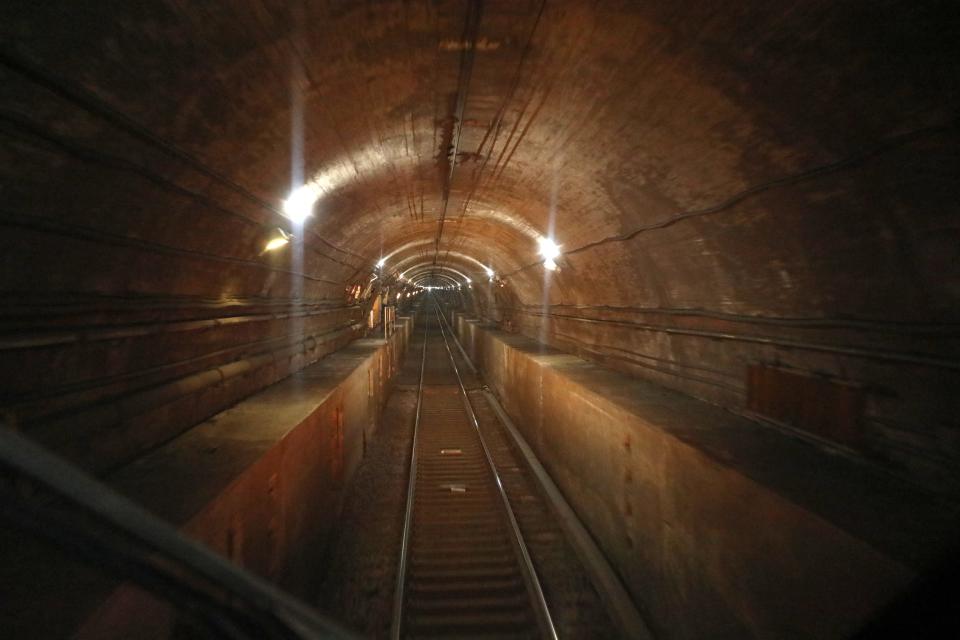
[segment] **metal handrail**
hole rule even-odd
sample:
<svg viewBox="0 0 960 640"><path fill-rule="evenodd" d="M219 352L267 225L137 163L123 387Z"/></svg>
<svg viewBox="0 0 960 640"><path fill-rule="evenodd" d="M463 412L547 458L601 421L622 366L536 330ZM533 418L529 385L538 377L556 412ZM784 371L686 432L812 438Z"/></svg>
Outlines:
<svg viewBox="0 0 960 640"><path fill-rule="evenodd" d="M444 320L441 315L439 307L435 302L435 311L440 321L441 334L463 398L465 408L476 431L491 472L495 480L514 538L514 542L521 556L521 563L533 596L534 604L541 630L548 640L559 640L541 584L518 523L514 514L501 479L483 435L448 342L444 328Z"/></svg>
<svg viewBox="0 0 960 640"><path fill-rule="evenodd" d="M405 515L394 597L393 614L391 629L391 638L397 640L401 637L405 585L411 533L416 481L418 431L421 413L423 385L425 367L427 340L427 325L425 321L424 326L424 340L422 352L412 443Z"/></svg>
<svg viewBox="0 0 960 640"><path fill-rule="evenodd" d="M179 596L180 600L197 605L208 614L207 618L219 621L218 627L232 637L277 637L269 628L285 637L305 640L320 638L350 638L354 636L304 603L214 553L80 469L6 427L0 426L0 467L49 491L52 498L26 497L15 491L12 500L4 500L0 515L12 523L81 556L101 558L124 578ZM91 516L93 525L104 531L92 531L79 522L90 518L62 517L63 504ZM129 548L117 549L111 545L117 540L124 540ZM226 600L214 594L218 590L229 596Z"/></svg>

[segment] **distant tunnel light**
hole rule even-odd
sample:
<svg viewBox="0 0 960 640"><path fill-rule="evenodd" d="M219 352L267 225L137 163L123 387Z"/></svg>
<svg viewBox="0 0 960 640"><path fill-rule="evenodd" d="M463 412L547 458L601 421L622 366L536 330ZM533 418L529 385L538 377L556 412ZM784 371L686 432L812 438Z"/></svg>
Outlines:
<svg viewBox="0 0 960 640"><path fill-rule="evenodd" d="M484 268L488 277L491 281L495 278L495 273L490 267L484 266Z"/></svg>
<svg viewBox="0 0 960 640"><path fill-rule="evenodd" d="M308 184L297 187L283 203L283 212L289 219L296 223L301 223L312 214L313 207L319 196L319 193L313 185Z"/></svg>
<svg viewBox="0 0 960 640"><path fill-rule="evenodd" d="M545 268L552 271L557 269L557 264L555 259L560 256L560 247L551 238L541 237L538 241L540 255L544 258L543 264Z"/></svg>
<svg viewBox="0 0 960 640"><path fill-rule="evenodd" d="M381 268L385 265L386 259L387 258L381 257L376 264L377 268Z"/></svg>

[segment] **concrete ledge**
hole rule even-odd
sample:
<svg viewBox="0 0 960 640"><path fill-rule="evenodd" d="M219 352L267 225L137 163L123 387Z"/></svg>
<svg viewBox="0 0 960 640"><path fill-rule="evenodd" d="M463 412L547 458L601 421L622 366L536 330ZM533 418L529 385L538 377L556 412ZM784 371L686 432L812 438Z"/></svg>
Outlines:
<svg viewBox="0 0 960 640"><path fill-rule="evenodd" d="M66 394L43 404L46 410L56 410L53 416L35 417L24 427L29 436L94 474L107 474L134 460L139 456L246 397L282 380L356 340L366 329L365 324L348 321L337 326L316 328L293 339L286 337L268 339L254 348L239 351L242 357L197 368L198 362L193 362L185 375L180 375L181 366L159 367L168 377L143 388L130 388L137 380L122 380L116 383L117 389L101 386L73 394ZM202 362L212 358L203 356L196 359Z"/></svg>
<svg viewBox="0 0 960 640"><path fill-rule="evenodd" d="M412 330L412 318L400 318L390 339L361 339L207 420L107 477L107 484L240 565L302 596L309 596L323 570L319 565L329 535L338 522L343 490L363 456L367 440L374 436L392 377L399 368ZM11 601L1 617L17 623L19 612L57 601L57 624L67 624L63 632L43 628L51 637L67 635L84 619L77 638L113 637L142 637L148 627L152 638L174 623L169 611L138 589L104 578L84 578L89 569L69 567L60 572L47 567L27 590L36 601ZM31 560L13 572L31 574L30 563L50 564L49 554L43 550L26 554ZM84 598L60 592L86 580Z"/></svg>
<svg viewBox="0 0 960 640"><path fill-rule="evenodd" d="M699 401L542 346L527 338L501 332L460 316L455 325L464 346L533 449L619 573L659 636L680 638L725 637L846 637L912 580L921 569L941 555L958 529L958 508L887 475Z"/></svg>

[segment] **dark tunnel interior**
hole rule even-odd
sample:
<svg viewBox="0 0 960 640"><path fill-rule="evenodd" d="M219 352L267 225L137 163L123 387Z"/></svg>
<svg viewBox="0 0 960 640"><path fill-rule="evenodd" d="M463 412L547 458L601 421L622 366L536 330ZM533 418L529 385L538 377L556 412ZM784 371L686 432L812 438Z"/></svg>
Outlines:
<svg viewBox="0 0 960 640"><path fill-rule="evenodd" d="M14 638L376 637L757 638L935 637L940 624L957 629L960 495L960 10L950 1L321 0L99 0L88 2L7 0L0 4L0 497L0 628ZM509 566L482 554L502 534ZM495 517L466 511L489 497ZM436 487L440 515L424 511Z"/></svg>

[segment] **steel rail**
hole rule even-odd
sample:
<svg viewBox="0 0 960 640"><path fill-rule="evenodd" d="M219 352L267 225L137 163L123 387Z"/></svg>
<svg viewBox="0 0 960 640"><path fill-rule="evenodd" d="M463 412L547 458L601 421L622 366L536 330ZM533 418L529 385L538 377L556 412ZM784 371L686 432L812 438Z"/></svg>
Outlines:
<svg viewBox="0 0 960 640"><path fill-rule="evenodd" d="M434 299L435 311L438 318L441 335L457 380L467 414L475 429L490 470L498 490L513 536L513 541L520 556L521 568L527 579L528 587L532 593L534 608L542 634L550 640L558 640L557 632L538 576L518 523L514 514L501 479L481 430L452 352L444 328L444 322L439 307Z"/></svg>
<svg viewBox="0 0 960 640"><path fill-rule="evenodd" d="M530 447L493 393L485 384L482 392L527 464L534 478L548 500L553 511L580 559L594 586L601 595L609 615L623 632L624 637L651 640L655 638L649 626L637 608L626 589L600 549L548 473L543 467ZM441 313L441 318L468 368L476 375L481 375L447 320Z"/></svg>
<svg viewBox="0 0 960 640"><path fill-rule="evenodd" d="M411 451L410 465L404 522L394 598L393 617L391 628L391 638L397 640L401 638L403 619L403 610L405 595L405 586L411 536L415 494L417 463L417 454L418 432L422 406L423 386L427 347L427 323L424 322L424 339L422 351Z"/></svg>

